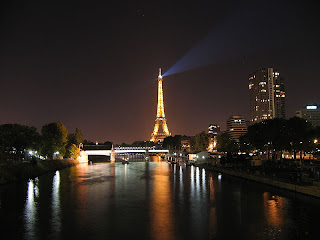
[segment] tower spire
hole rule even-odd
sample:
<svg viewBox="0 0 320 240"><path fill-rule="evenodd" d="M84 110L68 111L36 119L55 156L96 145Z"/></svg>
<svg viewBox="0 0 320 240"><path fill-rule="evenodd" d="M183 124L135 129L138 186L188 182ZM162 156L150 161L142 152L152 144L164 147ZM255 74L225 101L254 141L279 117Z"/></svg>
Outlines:
<svg viewBox="0 0 320 240"><path fill-rule="evenodd" d="M166 121L164 110L163 91L163 80L161 74L161 68L159 68L158 85L158 95L157 112L154 129L151 135L151 139L150 141L154 142L163 141L165 137L171 136L171 134L168 129L168 127ZM161 131L160 127L162 127Z"/></svg>

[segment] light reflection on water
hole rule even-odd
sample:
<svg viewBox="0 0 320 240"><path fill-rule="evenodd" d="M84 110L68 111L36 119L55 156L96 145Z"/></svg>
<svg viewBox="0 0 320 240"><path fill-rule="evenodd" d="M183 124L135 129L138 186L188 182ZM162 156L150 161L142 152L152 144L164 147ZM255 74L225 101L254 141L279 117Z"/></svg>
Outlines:
<svg viewBox="0 0 320 240"><path fill-rule="evenodd" d="M50 174L43 175L37 179L30 180L24 184L15 184L10 187L0 188L0 222L5 232L14 222L3 217L9 214L16 216L22 216L22 227L18 235L26 239L109 239L236 239L319 239L317 224L320 213L319 200L231 177L225 175L221 176L198 167L181 165L173 165L163 162L133 162L127 165L119 163L104 163L89 165L83 164ZM24 193L19 200L16 196L18 192ZM23 202L23 207L17 207L19 201ZM18 200L11 203L8 199Z"/></svg>
<svg viewBox="0 0 320 240"><path fill-rule="evenodd" d="M52 212L51 225L52 231L54 236L52 236L53 238L58 239L60 238L61 228L61 214L60 195L60 172L58 171L56 171L54 177L53 176L52 191Z"/></svg>
<svg viewBox="0 0 320 240"><path fill-rule="evenodd" d="M176 239L175 234L175 224L174 211L172 203L171 194L172 190L171 189L169 169L167 164L161 163L155 167L154 172L154 181L152 197L151 218L152 225L151 228L151 239ZM176 164L174 167L174 174L176 171Z"/></svg>
<svg viewBox="0 0 320 240"><path fill-rule="evenodd" d="M38 184L38 178L37 178L33 180L29 180L27 186L27 198L26 198L24 214L25 226L26 231L25 232L26 239L35 239L36 237L36 212L37 214L36 200L38 197L38 192L39 194L37 182Z"/></svg>

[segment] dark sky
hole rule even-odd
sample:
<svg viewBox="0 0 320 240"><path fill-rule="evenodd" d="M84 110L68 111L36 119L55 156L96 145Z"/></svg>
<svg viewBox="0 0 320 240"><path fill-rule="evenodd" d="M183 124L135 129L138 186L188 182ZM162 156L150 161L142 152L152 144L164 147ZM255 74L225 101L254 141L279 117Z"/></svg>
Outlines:
<svg viewBox="0 0 320 240"><path fill-rule="evenodd" d="M156 81L159 66L165 72L185 56L186 61L195 66L206 60L202 67L164 77L164 91L165 109L169 130L174 134L193 135L205 130L210 123L218 123L224 130L227 118L231 115L242 114L249 120L248 74L262 67L276 67L285 79L287 117L292 117L295 111L308 103L320 103L319 60L320 49L319 25L317 7L305 1L199 1L174 3L170 1L12 1L0 5L0 81L1 85L0 104L0 123L18 123L36 127L40 130L42 125L60 120L72 133L76 127L82 130L86 139L103 142L108 140L117 143L125 142L130 143L136 140L148 140L153 129L156 112L157 88ZM200 48L196 58L188 51Z"/></svg>

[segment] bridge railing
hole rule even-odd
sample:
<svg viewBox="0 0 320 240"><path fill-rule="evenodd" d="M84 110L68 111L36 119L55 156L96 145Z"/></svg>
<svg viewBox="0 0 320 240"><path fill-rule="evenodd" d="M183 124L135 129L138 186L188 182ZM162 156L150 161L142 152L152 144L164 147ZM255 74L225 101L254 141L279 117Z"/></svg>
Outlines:
<svg viewBox="0 0 320 240"><path fill-rule="evenodd" d="M152 147L116 147L113 149L118 150L148 150L146 149L150 150L154 150L156 148Z"/></svg>

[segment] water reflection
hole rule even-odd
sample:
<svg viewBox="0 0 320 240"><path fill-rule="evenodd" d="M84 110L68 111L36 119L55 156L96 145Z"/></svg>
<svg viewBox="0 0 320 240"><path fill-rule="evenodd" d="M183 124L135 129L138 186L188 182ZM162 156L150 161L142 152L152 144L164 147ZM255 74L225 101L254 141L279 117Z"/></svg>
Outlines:
<svg viewBox="0 0 320 240"><path fill-rule="evenodd" d="M38 180L38 178L34 179L30 179L28 182L27 193L27 198L26 198L24 214L25 226L26 231L25 232L25 238L28 239L35 239L36 237L36 218L37 210L36 201L39 195Z"/></svg>
<svg viewBox="0 0 320 240"><path fill-rule="evenodd" d="M161 162L137 163L133 162L128 165L117 163L87 165L83 164L54 173L44 175L37 179L0 189L1 206L0 211L0 223L4 230L3 235L18 230L16 234L11 239L110 239L248 239L320 239L317 227L317 223L320 213L319 200L296 194L235 178L225 175L221 179L218 175L193 166L189 167L169 164Z"/></svg>
<svg viewBox="0 0 320 240"><path fill-rule="evenodd" d="M72 179L73 183L74 195L74 199L72 204L74 204L77 210L77 215L74 221L78 221L77 222L80 227L84 227L87 221L87 207L88 203L87 192L88 184L84 181L88 179L87 173L88 169L88 165L84 164L80 164L73 168L72 169L72 170L70 178Z"/></svg>
<svg viewBox="0 0 320 240"><path fill-rule="evenodd" d="M194 197L193 196L195 192L194 188L195 189L194 173L194 171L195 167L193 166L191 166L190 171L190 180L191 192L190 197Z"/></svg>
<svg viewBox="0 0 320 240"><path fill-rule="evenodd" d="M58 171L56 171L54 177L53 176L52 189L52 211L51 226L54 237L58 239L60 235L61 229L61 215L60 196L60 172Z"/></svg>
<svg viewBox="0 0 320 240"><path fill-rule="evenodd" d="M285 209L284 202L284 198L276 195L270 195L270 193L264 192L263 196L264 202L264 207L266 219L268 224L274 227L281 228L284 223L284 214L283 210Z"/></svg>
<svg viewBox="0 0 320 240"><path fill-rule="evenodd" d="M151 233L152 239L175 239L174 223L175 223L173 207L171 197L171 189L169 175L169 169L167 163L159 163L154 170L154 183L152 197L152 202L151 209L152 207L151 216L151 220L152 224L151 229Z"/></svg>
<svg viewBox="0 0 320 240"><path fill-rule="evenodd" d="M191 236L188 236L188 238L195 239L197 238L202 239L207 239L207 233L209 226L208 227L209 216L209 212L207 207L208 205L206 194L207 188L205 171L204 171L198 167L191 166L190 171L190 195L189 199L190 209L189 217L192 228Z"/></svg>
<svg viewBox="0 0 320 240"><path fill-rule="evenodd" d="M199 182L200 176L200 172L199 167L196 167L195 175L196 179L195 184L195 189L197 198L201 197L200 196L200 180Z"/></svg>
<svg viewBox="0 0 320 240"><path fill-rule="evenodd" d="M209 234L211 240L215 235L216 237L216 231L217 219L215 201L215 191L213 179L213 178L212 174L209 178L208 184L209 192L209 207L210 205L209 212Z"/></svg>

